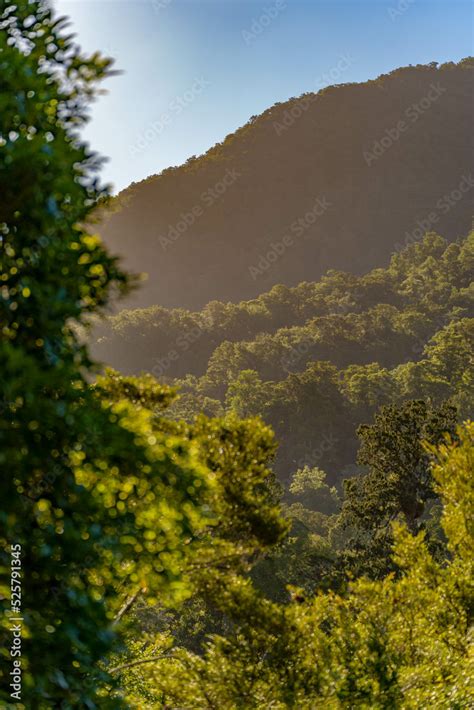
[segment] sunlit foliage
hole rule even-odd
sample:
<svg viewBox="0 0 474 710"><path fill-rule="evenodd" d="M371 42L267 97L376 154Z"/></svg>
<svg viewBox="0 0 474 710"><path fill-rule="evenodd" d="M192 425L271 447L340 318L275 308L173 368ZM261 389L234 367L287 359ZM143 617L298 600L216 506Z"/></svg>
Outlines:
<svg viewBox="0 0 474 710"><path fill-rule="evenodd" d="M264 602L259 594L235 590L241 609L246 609L249 618L240 624L233 635L211 639L203 657L178 649L134 671L140 675L141 683L160 694L162 707L234 709L240 707L260 709L273 708L401 708L413 710L426 706L444 710L470 707L474 693L472 626L474 540L472 523L474 468L474 425L470 423L458 430L459 444L440 445L433 473L443 504L442 522L453 558L443 564L436 562L427 549L423 533L414 536L401 524L395 525L395 560L402 574L374 582L362 578L352 583L346 596L328 593L306 598L294 589L291 602L285 606ZM253 623L258 609L258 626Z"/></svg>

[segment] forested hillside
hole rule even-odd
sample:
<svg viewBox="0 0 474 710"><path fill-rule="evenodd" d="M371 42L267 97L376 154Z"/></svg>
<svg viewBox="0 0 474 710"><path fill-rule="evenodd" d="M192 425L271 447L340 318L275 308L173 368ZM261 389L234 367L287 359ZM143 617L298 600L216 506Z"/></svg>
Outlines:
<svg viewBox="0 0 474 710"><path fill-rule="evenodd" d="M275 105L199 157L133 185L120 194L100 231L109 248L125 257L125 265L134 272L146 272L149 278L129 300L128 305L200 308L211 300L238 301L252 298L280 283L290 286L320 278L329 268L360 274L387 263L395 246L418 239L423 232L436 229L450 241L466 233L471 226L473 169L472 115L473 63L468 59L456 64L405 67L365 83L334 86Z"/></svg>
<svg viewBox="0 0 474 710"><path fill-rule="evenodd" d="M230 410L242 416L260 414L275 429L280 445L275 468L283 481L300 465L321 465L334 480L341 480L344 471L354 463L357 441L355 432L359 423L369 421L378 405L420 397L436 402L452 397L464 417L469 415L473 396L472 355L474 348L473 312L474 234L450 244L440 236L432 233L393 256L387 269L376 269L360 277L332 270L316 283L302 283L293 289L279 285L256 299L238 304L211 302L200 313L159 307L123 312L106 320L94 350L97 356L123 372L139 374L142 370L180 387L181 397L171 410L188 419L200 411L219 416Z"/></svg>

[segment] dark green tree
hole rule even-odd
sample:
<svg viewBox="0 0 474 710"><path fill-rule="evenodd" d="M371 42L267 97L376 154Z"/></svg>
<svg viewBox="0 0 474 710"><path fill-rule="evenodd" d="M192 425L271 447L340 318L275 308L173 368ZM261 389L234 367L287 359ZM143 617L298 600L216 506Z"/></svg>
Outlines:
<svg viewBox="0 0 474 710"><path fill-rule="evenodd" d="M425 526L427 507L436 497L431 472L431 459L424 442L434 446L440 445L447 434L455 436L457 409L446 403L435 409L420 400L412 400L399 406L391 405L384 406L375 416L373 425L360 425L358 432L360 443L358 463L369 468L369 473L344 481L345 497L336 530L345 530L348 540L341 555L347 568L357 575L362 573L377 577L385 575L393 567L390 558L393 539L392 523L399 520L406 524L411 533L415 533Z"/></svg>

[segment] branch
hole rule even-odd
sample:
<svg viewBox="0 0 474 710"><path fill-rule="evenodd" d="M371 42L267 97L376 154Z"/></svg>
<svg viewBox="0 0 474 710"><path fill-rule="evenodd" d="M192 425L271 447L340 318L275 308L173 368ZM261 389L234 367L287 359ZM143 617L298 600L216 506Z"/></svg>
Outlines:
<svg viewBox="0 0 474 710"><path fill-rule="evenodd" d="M141 593L146 591L146 588L139 588L124 604L119 611L112 624L112 627L116 626L124 615L128 612L135 602Z"/></svg>
<svg viewBox="0 0 474 710"><path fill-rule="evenodd" d="M108 670L109 673L115 673L125 669L139 665L148 663L167 658L174 658L177 660L181 660L175 657L173 653L164 653L164 654L153 656L147 658L134 661L120 665Z"/></svg>

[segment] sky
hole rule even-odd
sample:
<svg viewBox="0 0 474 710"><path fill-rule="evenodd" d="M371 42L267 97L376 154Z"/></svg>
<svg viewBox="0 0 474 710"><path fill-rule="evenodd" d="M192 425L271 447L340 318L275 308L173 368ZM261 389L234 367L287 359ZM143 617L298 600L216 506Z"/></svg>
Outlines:
<svg viewBox="0 0 474 710"><path fill-rule="evenodd" d="M86 51L99 51L116 59L115 68L123 72L105 82L107 93L96 101L84 136L94 149L107 158L102 175L116 192L167 167L182 164L190 156L199 155L276 102L337 83L365 81L404 65L458 60L473 54L473 2L465 0L262 0L52 0L59 14L69 16L79 44Z"/></svg>

